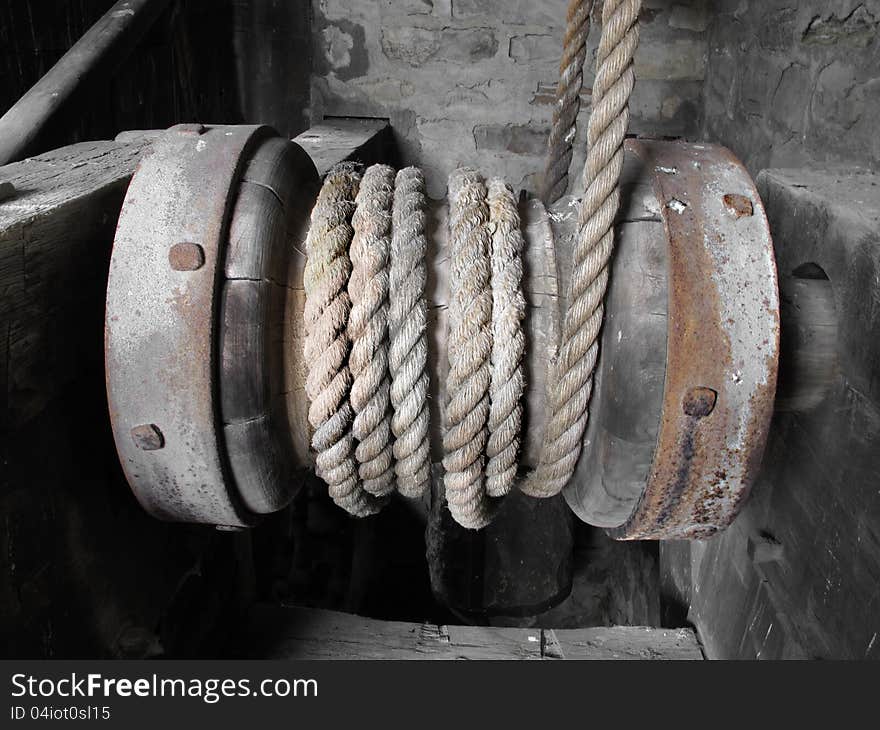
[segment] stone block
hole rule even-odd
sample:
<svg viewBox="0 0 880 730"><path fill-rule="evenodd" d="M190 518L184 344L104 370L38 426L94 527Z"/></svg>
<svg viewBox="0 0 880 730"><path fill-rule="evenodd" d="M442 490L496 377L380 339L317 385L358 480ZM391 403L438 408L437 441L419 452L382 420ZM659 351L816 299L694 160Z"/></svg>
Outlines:
<svg viewBox="0 0 880 730"><path fill-rule="evenodd" d="M704 2L697 2L695 3L686 5L682 4L677 4L673 6L670 12L668 22L669 26L673 28L687 30L697 32L702 32L706 30L708 23L708 15L707 8Z"/></svg>
<svg viewBox="0 0 880 730"><path fill-rule="evenodd" d="M346 80L367 75L369 64L365 40L364 27L348 21L339 19L315 29L314 40L314 67L323 74L331 73L341 79Z"/></svg>
<svg viewBox="0 0 880 730"><path fill-rule="evenodd" d="M526 63L543 62L558 63L562 52L562 39L550 34L525 34L510 37L508 53L509 57L518 63Z"/></svg>
<svg viewBox="0 0 880 730"><path fill-rule="evenodd" d="M469 63L489 59L495 56L498 50L498 39L493 29L486 27L459 29L445 29L425 28L412 26L398 27L382 27L381 36L381 46L383 54L390 60L404 62L414 67L418 67L433 59L446 62Z"/></svg>
<svg viewBox="0 0 880 730"><path fill-rule="evenodd" d="M880 20L866 8L864 4L859 4L854 10L847 15L840 16L835 13L827 15L818 15L812 19L803 34L802 42L806 44L819 45L835 45L839 44L859 48L864 48L871 44L876 38Z"/></svg>
<svg viewBox="0 0 880 730"><path fill-rule="evenodd" d="M779 78L775 91L770 102L770 118L778 125L784 129L794 133L799 133L803 131L805 121L804 106L804 100L809 98L812 84L812 79L809 69L798 64L792 63L783 70Z"/></svg>
<svg viewBox="0 0 880 730"><path fill-rule="evenodd" d="M488 150L509 152L515 154L542 155L546 147L549 130L523 125L506 124L508 125L477 125L473 131L474 139L477 150Z"/></svg>
<svg viewBox="0 0 880 730"><path fill-rule="evenodd" d="M567 0L546 0L540 3L533 0L452 0L453 18L490 18L503 24L536 25L560 28L564 28L567 9Z"/></svg>
<svg viewBox="0 0 880 730"><path fill-rule="evenodd" d="M637 51L635 59L636 78L664 80L700 80L705 77L706 63L706 45L704 41L695 39L677 39L672 41L653 38L646 38Z"/></svg>
<svg viewBox="0 0 880 730"><path fill-rule="evenodd" d="M755 54L766 50L786 53L795 43L800 32L800 20L797 8L791 7L783 7L779 9L769 7L755 13L742 16L742 21L747 28L754 28L758 46L761 50L754 50Z"/></svg>
<svg viewBox="0 0 880 730"><path fill-rule="evenodd" d="M850 64L836 60L821 70L817 78L811 106L812 118L820 124L826 124L844 130L850 130L866 110L866 84L857 81L857 69Z"/></svg>

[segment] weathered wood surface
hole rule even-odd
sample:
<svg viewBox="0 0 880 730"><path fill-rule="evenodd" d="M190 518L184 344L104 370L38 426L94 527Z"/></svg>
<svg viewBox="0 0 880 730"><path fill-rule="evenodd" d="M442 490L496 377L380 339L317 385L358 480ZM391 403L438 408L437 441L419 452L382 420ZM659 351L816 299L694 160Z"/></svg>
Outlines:
<svg viewBox="0 0 880 730"><path fill-rule="evenodd" d="M817 406L826 398L838 375L839 363L837 340L839 328L834 302L834 291L830 281L822 275L818 268L808 265L795 271L795 275L784 276L780 284L781 295L781 317L789 326L781 332L780 381L775 404L776 410L805 412Z"/></svg>
<svg viewBox="0 0 880 730"><path fill-rule="evenodd" d="M87 85L112 76L113 72L138 43L168 4L169 0L120 0L98 20L40 80L0 118L0 165L22 158L28 147L59 110Z"/></svg>
<svg viewBox="0 0 880 730"><path fill-rule="evenodd" d="M298 299L296 290L288 287L289 279L302 281L298 255L308 226L310 203L317 195L319 180L310 158L300 147L278 136L263 142L246 167L238 187L228 235L221 310L219 387L224 434L232 472L247 507L260 514L277 511L292 497L299 482L294 476L289 434L292 414L302 414L303 408L286 389L284 367L288 347L285 314L289 310L288 299Z"/></svg>
<svg viewBox="0 0 880 730"><path fill-rule="evenodd" d="M300 25L292 22L294 16L303 16L308 25L309 7L255 7L229 3L175 2L170 2L132 54L111 68L102 83L89 83L59 111L26 153L32 155L79 141L112 139L120 130L164 128L181 121L243 123L257 120L294 135L306 128L302 113L308 106L309 64L285 64L275 49L283 45L287 53L302 52ZM0 4L0 111L4 112L32 87L113 4L112 0L82 0L48 3L44 0L17 0ZM253 63L243 68L239 50L250 48L261 74L257 80ZM226 39L229 52L217 53L217 38ZM269 86L274 82L276 91L269 96ZM255 42L270 35L272 42Z"/></svg>
<svg viewBox="0 0 880 730"><path fill-rule="evenodd" d="M387 120L376 119L344 118L328 118L293 139L310 155L321 178L338 162L350 160L371 164L375 162L396 163L396 153L391 128Z"/></svg>
<svg viewBox="0 0 880 730"><path fill-rule="evenodd" d="M88 367L100 366L103 306L109 257L116 221L124 192L146 143L89 142L76 144L0 168L0 181L12 183L16 192L0 203L0 337L4 347L0 359L0 424L12 428L30 419Z"/></svg>
<svg viewBox="0 0 880 730"><path fill-rule="evenodd" d="M560 630L441 625L383 621L327 610L263 605L255 607L251 614L245 635L241 637L241 652L252 658L299 659L423 659L430 660L521 659L532 660L555 659L586 660L700 660L702 654L694 633L688 629L661 629L641 627L602 627Z"/></svg>
<svg viewBox="0 0 880 730"><path fill-rule="evenodd" d="M862 170L765 170L757 179L773 234L783 299L788 278L807 264L821 268L831 284L835 309L838 371L822 399L800 404L808 408L775 414L760 475L742 512L727 531L705 542L661 543L661 578L667 606L683 618L685 612L698 630L709 658L880 658L880 354L880 176ZM815 342L823 359L827 343L824 335ZM780 390L789 390L784 368L780 375ZM783 317L782 331L799 324ZM815 316L827 323L827 307Z"/></svg>

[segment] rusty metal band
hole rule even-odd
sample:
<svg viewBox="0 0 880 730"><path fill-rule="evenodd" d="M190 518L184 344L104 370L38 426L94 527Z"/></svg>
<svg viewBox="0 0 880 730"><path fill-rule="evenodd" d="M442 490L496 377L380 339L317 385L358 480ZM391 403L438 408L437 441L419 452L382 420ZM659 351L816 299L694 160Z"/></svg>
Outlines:
<svg viewBox="0 0 880 730"><path fill-rule="evenodd" d="M759 468L773 410L779 351L779 302L775 261L766 215L755 186L741 163L727 149L712 145L635 141L629 145L651 172L666 231L668 250L668 307L667 364L662 411L653 462L643 494L628 521L608 532L617 539L701 539L731 524L746 496Z"/></svg>
<svg viewBox="0 0 880 730"><path fill-rule="evenodd" d="M109 272L105 337L106 378L112 429L123 469L138 500L147 511L160 519L246 527L257 519L242 504L231 479L220 424L217 379L217 318L226 232L242 168L252 150L273 132L261 126L203 127L199 125L178 125L157 139L133 175L120 215Z"/></svg>

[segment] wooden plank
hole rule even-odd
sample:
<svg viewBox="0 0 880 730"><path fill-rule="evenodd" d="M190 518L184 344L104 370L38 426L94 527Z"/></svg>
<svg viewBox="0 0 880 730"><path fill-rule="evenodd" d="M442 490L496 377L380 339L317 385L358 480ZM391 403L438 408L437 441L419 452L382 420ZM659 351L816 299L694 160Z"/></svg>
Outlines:
<svg viewBox="0 0 880 730"><path fill-rule="evenodd" d="M102 351L100 322L102 318L108 264L116 221L126 186L147 143L144 139L127 143L109 142L89 142L72 145L0 168L0 180L14 185L16 194L0 202L0 335L4 335L0 369L3 387L0 396L0 422L12 428L35 416L58 393L88 368L100 367Z"/></svg>
<svg viewBox="0 0 880 730"><path fill-rule="evenodd" d="M685 628L675 629L665 629L646 627L621 627L617 626L586 629L558 630L553 632L564 659L597 660L693 660L702 659L702 653L693 631Z"/></svg>
<svg viewBox="0 0 880 730"><path fill-rule="evenodd" d="M641 627L600 627L554 631L546 629L439 625L384 621L320 609L258 605L252 611L245 634L240 640L241 652L252 658L299 659L428 659L432 660L519 659L534 660L557 659L607 659L640 660L666 659L699 660L702 654L694 633L687 629L670 630Z"/></svg>

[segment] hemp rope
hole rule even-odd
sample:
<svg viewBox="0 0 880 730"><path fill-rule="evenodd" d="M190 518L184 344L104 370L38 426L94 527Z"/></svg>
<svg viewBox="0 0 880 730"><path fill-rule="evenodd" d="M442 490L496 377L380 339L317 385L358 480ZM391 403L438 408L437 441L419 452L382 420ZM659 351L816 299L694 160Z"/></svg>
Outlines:
<svg viewBox="0 0 880 730"><path fill-rule="evenodd" d="M488 421L489 436L486 448L486 492L491 497L501 497L509 492L516 478L518 464L524 383L522 364L525 342L522 324L525 314L525 301L521 286L523 272L522 261L523 242L516 198L510 187L500 178L492 178L488 185L489 227L492 235L491 258L492 328L490 403Z"/></svg>
<svg viewBox="0 0 880 730"><path fill-rule="evenodd" d="M354 442L351 432L353 413L349 400L351 377L347 362L350 345L346 330L350 307L350 301L346 289L351 269L348 253L353 231L350 223L355 206L354 199L358 189L359 176L351 166L339 166L328 174L311 215L311 224L306 243L307 257L304 273L305 304L304 311L305 331L304 356L309 366L305 387L310 403L307 417L313 429L312 446L316 453L316 472L328 485L330 495L339 506L358 517L376 513L382 506L381 502L365 492L359 482L354 455Z"/></svg>
<svg viewBox="0 0 880 730"><path fill-rule="evenodd" d="M598 338L604 314L603 302L608 280L608 265L613 247L615 219L620 201L619 180L623 164L623 143L629 119L628 102L634 86L633 60L639 37L638 20L642 0L604 0L602 33L597 56L597 72L593 95L593 106L588 128L588 153L584 171L585 193L580 209L578 238L574 250L574 263L563 324L562 343L552 368L547 395L549 417L546 425L539 464L521 486L522 491L534 497L548 497L560 492L573 474L581 449L598 350Z"/></svg>
<svg viewBox="0 0 880 730"><path fill-rule="evenodd" d="M425 250L424 181L417 169L402 170L395 182L392 169L377 165L366 172L362 185L351 167L338 168L329 175L313 211L305 275L309 413L318 474L328 482L333 500L357 516L375 513L385 501L364 491L359 478L379 495L394 489L391 472L396 470L401 493L418 494L428 482L429 463L425 323ZM466 528L482 529L494 515L492 496L504 494L515 480L522 412L522 241L513 193L497 178L488 187L474 169L456 170L449 179L450 283L446 428L443 438L446 497L452 517ZM547 393L549 412L538 466L521 485L522 492L541 498L558 494L570 478L577 462L586 425L614 235L613 224L620 203L619 180L623 164L623 141L629 121L628 102L634 86L633 59L638 43L638 16L642 0L604 0L593 107L588 128L588 153L584 171L585 188L560 348L552 364Z"/></svg>
<svg viewBox="0 0 880 730"><path fill-rule="evenodd" d="M569 170L572 158L572 148L576 133L577 118L580 110L580 95L583 83L583 69L586 58L586 45L590 30L590 17L594 0L569 0L562 56L560 63L560 77L557 87L551 129L548 140L547 159L539 198L548 206L565 194L568 188Z"/></svg>
<svg viewBox="0 0 880 730"><path fill-rule="evenodd" d="M393 412L391 426L395 439L393 448L398 492L407 497L419 497L430 483L430 459L428 395L429 377L427 370L427 343L426 339L427 309L425 297L427 240L425 235L426 221L426 197L424 177L418 168L407 167L396 174L393 203L388 316L389 338L388 360L391 377L390 395Z"/></svg>
<svg viewBox="0 0 880 730"><path fill-rule="evenodd" d="M449 213L450 299L447 312L449 321L447 345L449 368L447 379L446 430L443 437L446 500L454 519L465 528L480 529L491 521L492 507L485 492L484 453L488 437L489 394L492 341L492 311L489 216L486 187L481 176L473 169L461 168L449 176Z"/></svg>
<svg viewBox="0 0 880 730"><path fill-rule="evenodd" d="M351 220L354 232L349 252L352 268L347 287L351 305L348 321L348 335L351 341L349 364L352 376L350 400L354 415L352 432L358 443L355 452L359 474L365 491L376 496L383 496L394 490L393 438L391 433L390 384L388 361L388 327L389 257L392 203L394 192L394 169L386 165L373 165L364 172L356 199L356 209Z"/></svg>

